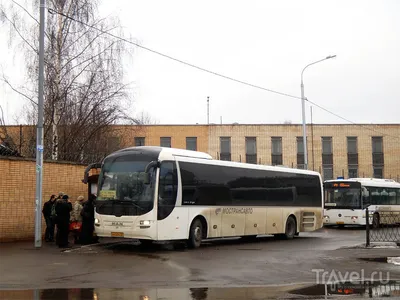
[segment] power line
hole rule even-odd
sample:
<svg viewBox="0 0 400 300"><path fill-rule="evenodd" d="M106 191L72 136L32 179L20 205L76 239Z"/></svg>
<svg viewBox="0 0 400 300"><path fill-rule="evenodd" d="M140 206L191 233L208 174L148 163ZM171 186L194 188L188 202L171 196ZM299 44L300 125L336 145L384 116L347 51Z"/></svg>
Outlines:
<svg viewBox="0 0 400 300"><path fill-rule="evenodd" d="M314 102L309 100L306 98L305 100L310 103L319 108L347 122L365 129L378 133L384 136L392 137L396 138L400 138L400 136L396 136L383 133L372 128L361 124L358 124L337 114L321 106Z"/></svg>
<svg viewBox="0 0 400 300"><path fill-rule="evenodd" d="M58 14L66 18L98 31L102 33L110 36L114 38L136 46L137 47L182 64L216 76L235 82L255 88L269 92L274 93L279 95L301 100L301 97L296 96L289 94L277 91L270 89L234 78L214 71L209 70L193 64L171 56L152 49L126 39L122 37L116 35L74 18L61 12L58 12L51 8L48 8L48 12L51 14ZM365 129L376 132L385 136L400 138L400 136L394 136L382 133L372 128L356 123L337 114L333 112L310 100L306 99L306 101L310 103L324 111L347 122Z"/></svg>
<svg viewBox="0 0 400 300"><path fill-rule="evenodd" d="M79 20L78 20L63 13L54 10L48 7L48 12L51 14L58 14L64 17L96 30L104 34L106 34L112 37L133 45L158 55L180 63L188 66L216 76L224 78L235 82L266 91L284 96L293 98L297 99L301 99L301 97L296 96L281 92L270 89L257 85L253 84L227 76L193 64L171 56L149 48L136 43L119 36L113 34Z"/></svg>

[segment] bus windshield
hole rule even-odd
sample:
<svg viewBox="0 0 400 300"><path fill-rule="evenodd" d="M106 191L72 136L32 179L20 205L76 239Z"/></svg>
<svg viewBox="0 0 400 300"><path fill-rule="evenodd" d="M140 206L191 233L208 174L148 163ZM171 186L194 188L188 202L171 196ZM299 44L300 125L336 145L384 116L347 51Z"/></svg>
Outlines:
<svg viewBox="0 0 400 300"><path fill-rule="evenodd" d="M332 208L341 209L359 209L362 207L361 198L361 186L353 184L337 184L325 184L324 192L325 196L325 208L328 209Z"/></svg>
<svg viewBox="0 0 400 300"><path fill-rule="evenodd" d="M117 203L122 205L129 206L136 212L129 215L140 215L148 212L153 209L154 195L155 169L150 170L150 180L149 184L145 184L145 168L151 162L147 160L140 160L140 157L133 158L128 156L122 156L105 161L99 179L99 193L97 199L97 206L101 207L104 205L106 208L107 204L112 204L112 208Z"/></svg>

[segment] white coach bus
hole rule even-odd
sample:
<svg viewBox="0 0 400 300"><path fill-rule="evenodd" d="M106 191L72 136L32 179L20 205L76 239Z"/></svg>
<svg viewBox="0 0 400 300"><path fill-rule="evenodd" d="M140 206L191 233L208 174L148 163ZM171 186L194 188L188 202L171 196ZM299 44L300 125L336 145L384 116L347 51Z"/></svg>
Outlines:
<svg viewBox="0 0 400 300"><path fill-rule="evenodd" d="M390 219L395 223L397 218L391 217L384 218L383 215L389 212L395 213L400 211L400 183L390 179L360 178L329 180L324 182L324 226L338 225L342 227L346 225L366 225L366 215L365 210L368 206L370 217L369 222L374 228L378 228L382 223L391 222Z"/></svg>
<svg viewBox="0 0 400 300"><path fill-rule="evenodd" d="M301 231L313 231L323 226L323 186L320 174L316 172L278 167L257 165L215 160L207 153L169 148L144 146L123 149L109 155L101 163L89 166L85 172L86 179L91 168L101 167L98 183L98 192L95 207L95 231L98 237L120 237L140 240L144 244L157 240L186 241L191 248L199 247L203 239L225 237L240 237L253 238L259 235L272 234L279 238L291 239Z"/></svg>

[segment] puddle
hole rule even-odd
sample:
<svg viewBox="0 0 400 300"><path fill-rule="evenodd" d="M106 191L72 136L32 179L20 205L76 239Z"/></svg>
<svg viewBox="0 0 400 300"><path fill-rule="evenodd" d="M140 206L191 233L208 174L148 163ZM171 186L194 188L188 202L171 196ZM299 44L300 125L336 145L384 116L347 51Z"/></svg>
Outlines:
<svg viewBox="0 0 400 300"><path fill-rule="evenodd" d="M65 300L73 299L78 300L88 299L95 300L105 299L166 300L219 300L223 299L230 300L294 299L329 299L344 299L388 297L400 298L400 281L390 281L385 284L374 282L350 283L306 286L305 284L275 286L255 287L236 287L210 288L206 287L188 288L159 288L117 289L92 289L88 288L80 289L57 289L35 290L0 290L0 299L25 299L46 300L50 299Z"/></svg>
<svg viewBox="0 0 400 300"><path fill-rule="evenodd" d="M325 284L319 284L303 288L290 291L290 294L300 295L307 296L339 296L348 295L350 300L354 297L368 298L387 297L393 297L397 299L400 297L400 281L388 281L383 282L375 282L371 281L357 282L335 283Z"/></svg>
<svg viewBox="0 0 400 300"><path fill-rule="evenodd" d="M372 262L389 263L389 264L400 265L400 257L374 257L372 258L359 258L359 260L367 261Z"/></svg>

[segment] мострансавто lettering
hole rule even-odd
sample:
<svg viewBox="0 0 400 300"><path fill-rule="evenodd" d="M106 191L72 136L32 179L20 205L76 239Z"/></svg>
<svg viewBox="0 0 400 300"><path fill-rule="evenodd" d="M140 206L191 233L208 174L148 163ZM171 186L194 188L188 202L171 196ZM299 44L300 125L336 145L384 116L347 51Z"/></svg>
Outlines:
<svg viewBox="0 0 400 300"><path fill-rule="evenodd" d="M252 214L253 210L253 208L223 208L222 212L224 213L222 214Z"/></svg>

